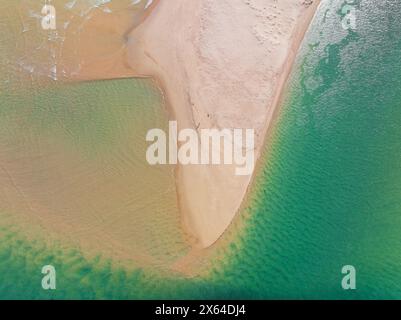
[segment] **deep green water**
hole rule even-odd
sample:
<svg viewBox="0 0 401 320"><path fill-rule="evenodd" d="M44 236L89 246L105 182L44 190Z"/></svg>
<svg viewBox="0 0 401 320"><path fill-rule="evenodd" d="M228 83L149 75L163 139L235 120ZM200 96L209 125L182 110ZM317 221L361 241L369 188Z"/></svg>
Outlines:
<svg viewBox="0 0 401 320"><path fill-rule="evenodd" d="M166 277L144 270L126 270L115 266L112 261L102 258L86 260L79 251L47 247L39 242L26 241L16 227L3 224L0 230L0 298L275 298L323 298L327 299L378 298L401 298L401 58L401 1L356 0L357 30L343 30L340 23L342 1L324 1L305 41L292 76L280 118L269 144L249 202L238 220L245 226L225 250L226 259L217 262L209 278L186 279L178 277ZM40 289L41 267L50 261L57 269L57 290L49 292ZM341 287L341 267L352 264L357 270L357 291L344 291Z"/></svg>

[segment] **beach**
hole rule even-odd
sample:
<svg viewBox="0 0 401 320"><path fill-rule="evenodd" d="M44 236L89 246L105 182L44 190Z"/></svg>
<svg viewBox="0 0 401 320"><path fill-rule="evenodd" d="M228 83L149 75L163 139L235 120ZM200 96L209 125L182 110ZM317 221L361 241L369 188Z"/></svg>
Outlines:
<svg viewBox="0 0 401 320"><path fill-rule="evenodd" d="M195 213L208 209L204 202L196 212L185 210L183 200L189 196L181 186L182 168L174 165L151 166L145 157L149 144L144 137L155 127L167 132L170 120L185 119L185 106L172 103L189 89L201 117L203 108L221 105L232 96L231 84L221 88L223 82L238 76L240 64L249 71L235 88L239 90L252 84L262 92L269 86L250 81L258 73L233 54L239 48L255 59L257 44L246 38L245 30L228 52L223 51L229 39L219 39L209 45L219 50L213 54L201 48L196 21L200 20L215 35L225 32L228 38L237 35L238 29L215 22L219 8L212 6L204 19L201 12L187 12L185 8L196 9L192 0L181 1L183 7L178 11L175 0L163 0L170 8L155 5L142 17L142 9L148 1L117 0L105 1L81 0L51 0L57 11L57 35L40 27L42 1L21 0L17 1L0 0L0 27L3 35L0 47L0 299L103 300L130 300L293 299L300 300L401 299L401 257L399 250L401 239L401 169L400 165L401 135L401 42L397 40L401 30L401 1L322 1L310 26L300 18L289 39L271 49L277 50L290 42L293 49L278 62L287 61L277 73L276 81L263 116L257 147L262 149L248 190L242 199L240 189L236 201L242 203L231 224L217 241L205 249L203 242L206 225L194 225ZM158 31L160 48L166 48L166 59L147 48L159 70L143 57L132 54ZM190 51L200 50L213 71L216 89L223 90L217 102L202 62ZM57 290L43 290L43 266L53 266L56 272ZM184 176L202 191L217 183L211 174L198 181L188 173ZM351 279L342 270L355 266L357 290L344 290L342 279ZM153 17L168 23L146 34L132 32L142 23L154 24ZM233 194L222 181L219 190L212 188L207 202L223 195L232 202ZM226 15L244 25L237 16L244 15L239 1L232 0L236 7L225 7ZM357 28L344 28L344 10L356 13ZM236 112L245 118L243 100L253 101L244 91L240 91ZM214 110L215 123L228 126L228 115ZM185 76L184 68L188 74L188 84L182 89L178 80ZM272 1L264 0L265 8L273 15ZM313 12L303 8L305 20L311 18ZM260 59L256 62L262 67L274 62ZM188 69L188 60L196 64L196 69ZM198 104L207 98L210 102L206 107ZM193 105L187 103L188 113L192 116ZM181 91L174 97L173 84ZM132 24L132 15L138 16L138 23ZM177 185L180 192L180 209L177 200ZM211 125L206 115L203 126ZM192 87L196 83L207 91ZM195 23L185 22L189 15ZM183 229L182 216L188 220Z"/></svg>
<svg viewBox="0 0 401 320"><path fill-rule="evenodd" d="M212 246L230 225L245 199L255 174L236 175L237 164L178 165L165 167L159 183L155 179L162 170L145 162L146 130L167 127L151 115L158 102L158 97L146 104L150 91L144 87L143 101L140 89L130 88L129 81L133 84L140 78L153 78L161 92L160 108L166 107L168 120L177 122L178 130L191 129L200 132L205 129L253 129L255 133L253 168L259 157L278 109L284 87L300 45L320 1L290 0L238 0L154 1L148 8L143 1L133 5L121 2L113 2L100 6L81 1L70 8L61 0L55 2L59 28L53 31L37 29L38 16L32 16L29 12L40 12L41 6L28 2L20 6L19 13L23 30L17 37L19 44L15 46L17 67L26 84L35 79L40 87L50 91L55 84L81 85L92 83L86 95L79 93L79 102L68 101L70 120L63 115L64 109L36 116L41 122L28 121L35 131L31 134L44 143L51 137L49 154L59 155L77 165L60 167L61 158L48 155L47 162L30 160L29 165L11 159L21 157L35 157L43 151L19 142L14 144L20 148L14 155L8 149L3 172L10 172L20 191L15 197L31 198L42 203L32 216L32 207L18 209L26 220L36 216L47 229L70 235L83 226L89 230L73 237L81 245L86 241L89 247L97 247L99 233L93 230L94 221L110 232L110 252L121 246L122 257L135 259L145 265L156 256L179 256L178 252L187 245L196 251ZM120 82L140 95L131 99L130 114L116 111L126 103L127 92L119 97L109 93L92 107L94 96L107 83L93 83L97 80L114 80L127 77L128 82ZM113 130L110 138L116 139L106 149L118 146L115 150L103 154L96 150L97 156L89 159L87 154L101 137L107 136L109 128L130 128L129 135L117 135ZM170 251L158 246L157 254L153 254L153 245L158 241L167 245L170 233L177 236L174 254L159 254ZM48 115L53 115L60 125L41 131L37 129ZM54 172L37 183L34 175L20 174L27 168L32 171ZM116 170L111 176L101 173L110 170L108 166L114 166L130 177L125 183ZM57 180L61 185L51 199L41 199ZM126 168L120 159L122 154L134 163ZM21 109L17 117L29 117L31 110ZM12 202L3 201L4 212L10 210ZM96 181L96 188L87 188L87 181ZM65 181L53 177L66 173ZM73 182L83 186L78 194ZM109 107L102 111L103 101L108 101ZM144 126L134 122L142 116ZM72 147L66 142L76 135ZM91 143L85 143L85 135L90 135ZM13 186L7 184L5 188L15 193ZM67 209L62 206L65 199L69 199ZM81 118L84 114L91 121L83 122ZM89 124L100 117L98 125ZM130 204L122 209L120 202ZM140 111L139 102L146 111ZM154 209L149 203L159 205ZM143 191L147 196L138 197ZM109 187L117 192L109 192Z"/></svg>
<svg viewBox="0 0 401 320"><path fill-rule="evenodd" d="M285 84L299 47L320 1L286 0L278 2L273 0L226 0L216 1L206 0L192 1L177 0L173 1L159 1L145 21L128 35L128 62L136 76L150 76L156 79L163 90L171 121L176 119L179 129L191 128L198 130L213 128L221 129L250 128L255 129L255 162L259 158L269 127L275 114ZM237 213L246 194L253 176L235 176L233 165L178 165L176 172L177 191L184 228L193 237L196 247L203 248L211 246L223 234Z"/></svg>

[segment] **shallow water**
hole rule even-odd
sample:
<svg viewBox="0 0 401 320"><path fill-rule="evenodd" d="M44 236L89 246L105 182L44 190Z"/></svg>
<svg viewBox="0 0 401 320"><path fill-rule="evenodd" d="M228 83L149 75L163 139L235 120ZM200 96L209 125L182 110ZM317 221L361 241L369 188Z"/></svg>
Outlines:
<svg viewBox="0 0 401 320"><path fill-rule="evenodd" d="M341 24L343 0L324 1L303 45L289 84L280 119L266 148L266 152L249 200L234 225L216 249L219 258L213 261L213 267L208 276L191 278L135 267L122 267L106 257L85 258L82 251L60 245L46 245L38 240L27 239L23 230L11 223L6 214L2 216L0 259L0 297L35 298L269 298L401 298L401 201L401 141L401 22L398 18L401 13L401 3L396 0L375 1L371 0L356 1L357 27L355 31L342 29ZM53 263L58 271L58 290L46 293L40 289L41 265ZM350 264L356 267L357 273L357 291L344 291L341 287L341 267Z"/></svg>
<svg viewBox="0 0 401 320"><path fill-rule="evenodd" d="M152 1L144 0L135 1L129 0L120 0L116 1L108 0L56 0L52 1L38 0L21 0L8 7L17 9L18 15L14 16L15 34L16 49L12 61L16 68L34 76L46 76L55 80L82 79L116 78L121 76L129 76L130 72L120 62L124 53L126 41L125 37L131 29L139 24L150 9Z"/></svg>
<svg viewBox="0 0 401 320"><path fill-rule="evenodd" d="M59 241L82 249L90 255L104 254L142 266L168 266L190 249L185 235L182 231L175 187L174 170L173 166L149 167L145 157L147 146L145 139L147 131L154 128L167 129L167 114L164 107L164 99L160 91L151 80L127 79L78 82L55 81L42 63L48 61L47 56L37 58L30 56L35 66L31 74L17 65L21 60L19 43L27 44L18 28L22 28L19 15L21 8L26 9L25 2L11 4L7 0L0 5L0 25L9 36L2 39L0 50L0 213L12 218L10 223L20 226L23 233L48 243ZM116 4L112 10L119 10ZM83 1L74 2L82 5Z"/></svg>
<svg viewBox="0 0 401 320"><path fill-rule="evenodd" d="M401 226L401 139L401 22L397 18L401 12L401 3L397 1L355 1L357 27L355 31L342 29L340 21L342 1L325 1L322 5L301 52L292 77L281 117L266 155L266 164L260 173L249 208L250 219L241 249L235 257L227 274L239 283L232 282L240 293L235 296L275 298L401 298L401 235L399 231ZM357 291L343 291L341 285L341 267L352 264L357 270Z"/></svg>

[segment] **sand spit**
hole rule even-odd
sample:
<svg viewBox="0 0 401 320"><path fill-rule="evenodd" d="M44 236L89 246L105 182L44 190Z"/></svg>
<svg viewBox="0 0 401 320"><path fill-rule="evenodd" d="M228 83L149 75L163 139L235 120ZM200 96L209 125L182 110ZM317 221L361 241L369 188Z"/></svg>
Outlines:
<svg viewBox="0 0 401 320"><path fill-rule="evenodd" d="M320 1L288 0L199 0L195 1L181 0L159 2L149 17L128 36L128 60L137 75L152 76L158 79L165 92L172 118L178 121L179 129L188 128L254 128L256 133L255 152L259 156L269 124L300 44ZM177 183L180 205L185 227L196 238L198 247L207 247L213 244L228 227L239 208L252 178L251 176L235 176L233 166L221 165L211 166L179 166L177 170Z"/></svg>
<svg viewBox="0 0 401 320"><path fill-rule="evenodd" d="M17 60L19 68L26 70L32 75L47 75L54 79L72 81L136 77L154 77L163 89L168 108L170 119L178 121L178 129L254 129L256 134L255 149L255 160L259 157L271 121L300 44L319 4L319 0L195 0L141 1L134 4L127 0L106 2L98 5L91 2L81 1L65 6L65 0L54 1L58 14L58 24L62 29L36 32L41 7L28 1L21 8L22 33L24 54ZM183 224L198 248L209 247L222 235L238 211L248 189L252 176L237 176L234 171L237 165L178 165L176 171L176 181L179 203Z"/></svg>

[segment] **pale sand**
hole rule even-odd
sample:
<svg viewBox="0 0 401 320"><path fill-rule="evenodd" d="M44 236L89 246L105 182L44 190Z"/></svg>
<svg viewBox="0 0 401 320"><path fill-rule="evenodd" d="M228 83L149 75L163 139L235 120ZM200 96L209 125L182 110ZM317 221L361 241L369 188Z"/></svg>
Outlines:
<svg viewBox="0 0 401 320"><path fill-rule="evenodd" d="M156 77L164 89L172 117L178 121L179 128L254 128L256 133L255 154L259 157L267 131L301 42L320 1L288 0L192 0L160 1L148 18L130 34L128 41L128 60L136 75ZM198 247L207 247L213 244L228 227L241 205L251 180L252 176L234 176L234 166L179 166L177 173L177 185L181 210L185 227L196 238Z"/></svg>

